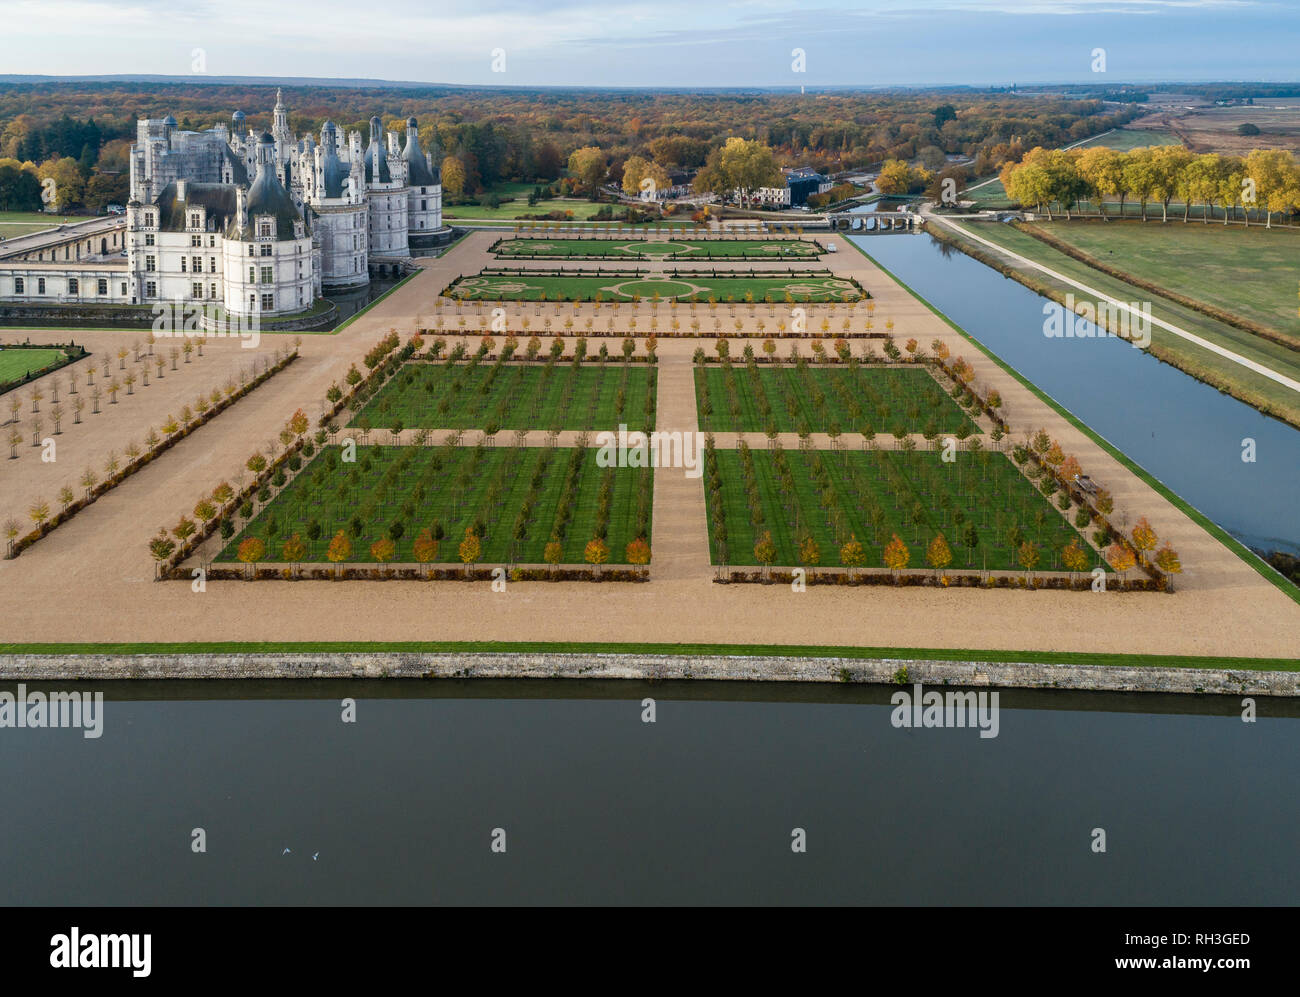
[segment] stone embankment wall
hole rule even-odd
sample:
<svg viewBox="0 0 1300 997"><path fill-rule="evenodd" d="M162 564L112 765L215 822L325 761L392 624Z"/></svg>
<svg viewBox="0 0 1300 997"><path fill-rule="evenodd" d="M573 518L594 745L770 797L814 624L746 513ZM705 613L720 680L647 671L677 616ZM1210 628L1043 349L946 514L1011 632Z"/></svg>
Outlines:
<svg viewBox="0 0 1300 997"><path fill-rule="evenodd" d="M582 678L586 679L775 681L937 685L1270 696L1300 697L1300 672L1125 666L1093 666L888 659L822 658L757 656L629 654L373 652L346 653L0 655L0 680L50 681L127 679L410 678Z"/></svg>

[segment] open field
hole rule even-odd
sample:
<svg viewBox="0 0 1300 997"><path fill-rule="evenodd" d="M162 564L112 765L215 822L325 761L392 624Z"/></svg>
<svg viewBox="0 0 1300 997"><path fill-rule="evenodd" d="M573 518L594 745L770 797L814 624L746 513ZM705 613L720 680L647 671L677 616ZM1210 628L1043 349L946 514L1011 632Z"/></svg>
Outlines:
<svg viewBox="0 0 1300 997"><path fill-rule="evenodd" d="M1300 319L1297 315L1297 289L1300 285L1300 231L1201 224L1106 223L1073 221L1034 223L1044 232L1071 245L1108 266L1120 268L1138 278L1270 328L1293 340L1300 348Z"/></svg>
<svg viewBox="0 0 1300 997"><path fill-rule="evenodd" d="M51 214L40 212L16 212L0 211L0 239L7 239L22 235L27 235L63 224L89 220L89 216L74 216Z"/></svg>
<svg viewBox="0 0 1300 997"><path fill-rule="evenodd" d="M494 248L498 258L567 258L571 257L612 259L720 260L749 259L818 259L822 247L813 242L794 239L754 240L641 240L517 238L503 241Z"/></svg>
<svg viewBox="0 0 1300 997"><path fill-rule="evenodd" d="M0 350L0 387L25 377L29 374L36 375L47 367L57 363L66 355L64 350L35 347L28 348L11 346Z"/></svg>
<svg viewBox="0 0 1300 997"><path fill-rule="evenodd" d="M406 428L469 429L494 425L504 430L529 429L560 430L614 430L623 422L633 430L653 429L653 409L648 407L657 382L654 365L626 363L612 359L606 362L518 363L509 364L416 362L409 364L380 388L352 420L350 424L389 428L398 422Z"/></svg>
<svg viewBox="0 0 1300 997"><path fill-rule="evenodd" d="M1203 107L1175 118L1176 126L1186 133L1191 147L1198 152L1215 151L1227 154L1244 155L1255 149L1284 149L1295 155L1300 154L1300 99L1258 101L1254 106ZM1245 123L1255 124L1260 130L1260 134L1244 136L1236 134L1237 127Z"/></svg>
<svg viewBox="0 0 1300 997"><path fill-rule="evenodd" d="M1079 143L1073 148L1107 147L1118 151L1128 151L1136 148L1166 145L1182 145L1181 141L1172 131L1132 128L1120 128Z"/></svg>
<svg viewBox="0 0 1300 997"><path fill-rule="evenodd" d="M719 432L828 432L835 426L842 432L860 433L868 429L882 436L897 429L901 432L967 433L980 431L976 424L943 389L924 367L885 366L825 367L804 364L756 367L752 373L743 365L696 367L695 376L701 428Z"/></svg>
<svg viewBox="0 0 1300 997"><path fill-rule="evenodd" d="M351 547L347 562L376 561L370 549L379 540L392 539L395 549L387 561L415 563L415 542L423 530L439 543L432 563L461 563L458 547L471 527L481 539L478 563L543 563L546 544L559 536L564 553L559 563L583 563L585 545L595 536L605 537L611 563L623 562L626 545L638 536L650 537L653 474L647 469L599 468L592 449L443 446L437 448L359 446L355 464L343 463L341 446L327 447L229 540L217 561L234 561L242 541L253 536L266 543L265 561L281 560L283 543L296 533L305 545L300 563L325 562L332 539L342 530ZM602 506L602 490L608 490L608 498Z"/></svg>
<svg viewBox="0 0 1300 997"><path fill-rule="evenodd" d="M1024 570L1017 557L1023 543L1035 544L1040 556L1036 570L1061 570L1060 552L1072 541L1089 556L1088 569L1105 563L1046 497L1037 491L1004 454L991 451L957 453L955 462L943 463L938 453L871 450L810 451L717 450L725 528L725 550L717 531L712 492L706 489L709 502L711 553L714 563L757 565L754 546L768 532L776 548L775 565L791 566L806 563L800 555L801 539L811 535L818 549L820 566L840 566L842 546L854 537L864 546L864 567L884 568L883 550L896 534L909 550L908 567L927 567L926 549L941 534L952 552L951 569ZM756 517L748 479L758 500Z"/></svg>
<svg viewBox="0 0 1300 997"><path fill-rule="evenodd" d="M1160 318L1293 379L1300 379L1300 356L1293 350L1107 275L1009 225L969 224L972 233L1124 302L1151 302L1152 317ZM1295 425L1300 425L1300 400L1291 389L1153 325L1151 329L1151 352L1167 362ZM1026 270L1024 284L1061 301L1068 292L1081 302L1085 297L1075 288L1036 271ZM980 252L987 253L986 249L947 228L944 233ZM1015 261L1006 261L1012 270L1016 269Z"/></svg>
<svg viewBox="0 0 1300 997"><path fill-rule="evenodd" d="M797 302L858 301L866 295L853 281L835 276L829 271L811 272L807 275L769 276L753 273L739 274L701 272L645 273L615 272L604 275L577 276L547 271L519 271L514 273L483 273L454 281L444 293L450 296L488 300L539 300L600 301L669 300L704 302L711 297L718 301L783 301L789 299Z"/></svg>

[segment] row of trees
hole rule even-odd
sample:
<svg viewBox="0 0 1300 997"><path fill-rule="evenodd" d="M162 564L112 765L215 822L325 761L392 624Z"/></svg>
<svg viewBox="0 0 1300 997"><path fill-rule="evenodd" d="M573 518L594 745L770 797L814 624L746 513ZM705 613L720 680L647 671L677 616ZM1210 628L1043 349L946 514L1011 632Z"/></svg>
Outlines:
<svg viewBox="0 0 1300 997"><path fill-rule="evenodd" d="M1141 203L1141 219L1145 220L1149 203L1160 203L1162 221L1167 221L1170 202L1183 203L1182 221L1188 221L1191 205L1203 205L1202 221L1208 222L1216 208L1223 210L1224 225L1239 207L1245 209L1243 217L1249 225L1251 210L1264 213L1269 226L1276 213L1295 213L1300 207L1300 168L1288 153L1278 150L1256 150L1243 157L1209 153L1197 155L1180 146L1158 146L1122 152L1103 147L1067 150L1035 148L1018 164L1010 164L1002 170L1001 181L1012 200L1046 209L1050 217L1054 204L1068 218L1077 205L1090 202L1104 218L1108 199L1118 201L1120 215L1129 199Z"/></svg>

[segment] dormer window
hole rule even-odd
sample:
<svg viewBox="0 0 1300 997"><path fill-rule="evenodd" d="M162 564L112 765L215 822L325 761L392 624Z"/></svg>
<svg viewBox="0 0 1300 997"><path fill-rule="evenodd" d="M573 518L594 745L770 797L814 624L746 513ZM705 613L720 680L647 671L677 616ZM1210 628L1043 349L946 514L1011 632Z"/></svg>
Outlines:
<svg viewBox="0 0 1300 997"><path fill-rule="evenodd" d="M271 221L263 219L258 224L258 234L259 238L272 238L272 230Z"/></svg>
<svg viewBox="0 0 1300 997"><path fill-rule="evenodd" d="M202 216L198 213L190 213L190 228L202 228Z"/></svg>

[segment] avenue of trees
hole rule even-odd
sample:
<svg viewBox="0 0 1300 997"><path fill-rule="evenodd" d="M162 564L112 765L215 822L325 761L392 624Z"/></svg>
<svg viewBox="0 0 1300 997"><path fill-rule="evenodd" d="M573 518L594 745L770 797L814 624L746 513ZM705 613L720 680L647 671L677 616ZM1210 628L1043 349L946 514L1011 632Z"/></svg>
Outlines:
<svg viewBox="0 0 1300 997"><path fill-rule="evenodd" d="M1203 206L1202 221L1207 222L1221 209L1225 225L1240 207L1248 224L1251 210L1263 214L1269 227L1275 214L1294 214L1300 206L1300 168L1288 153L1278 150L1256 150L1243 157L1214 153L1194 154L1180 146L1158 146L1122 152L1103 147L1069 150L1034 148L1017 164L1007 164L1000 177L1010 199L1025 205L1034 205L1051 215L1054 208L1068 218L1079 205L1088 204L1107 217L1107 202L1117 203L1121 215L1127 202L1138 202L1142 219L1146 221L1149 206L1159 205L1162 222L1168 220L1171 201L1183 204L1182 221L1187 222L1191 206Z"/></svg>

